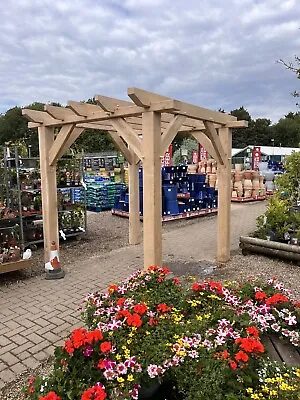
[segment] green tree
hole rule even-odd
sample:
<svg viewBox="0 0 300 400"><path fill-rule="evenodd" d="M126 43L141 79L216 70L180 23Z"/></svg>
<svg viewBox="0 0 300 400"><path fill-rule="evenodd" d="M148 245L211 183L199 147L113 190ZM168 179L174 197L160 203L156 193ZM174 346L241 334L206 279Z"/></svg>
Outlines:
<svg viewBox="0 0 300 400"><path fill-rule="evenodd" d="M297 79L300 79L300 57L296 56L295 55L294 62L285 62L283 59L279 60L279 62L283 65L289 70L296 74ZM294 97L299 98L300 96L300 92L297 90L295 90L292 94ZM300 104L298 103L295 104L300 107Z"/></svg>
<svg viewBox="0 0 300 400"><path fill-rule="evenodd" d="M289 113L286 117L279 120L278 123L273 126L273 137L277 145L281 144L281 146L290 147L299 147L300 137L300 115L298 114Z"/></svg>

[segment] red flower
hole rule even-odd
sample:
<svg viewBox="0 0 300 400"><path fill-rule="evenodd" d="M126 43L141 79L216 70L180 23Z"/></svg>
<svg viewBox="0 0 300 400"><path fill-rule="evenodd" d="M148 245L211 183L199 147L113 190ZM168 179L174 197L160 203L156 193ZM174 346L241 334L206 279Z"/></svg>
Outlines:
<svg viewBox="0 0 300 400"><path fill-rule="evenodd" d="M74 352L74 348L71 340L66 340L64 345L63 348L63 349L67 351L68 354L73 354Z"/></svg>
<svg viewBox="0 0 300 400"><path fill-rule="evenodd" d="M171 271L167 268L165 267L163 269L162 267L162 272L165 276L166 275Z"/></svg>
<svg viewBox="0 0 300 400"><path fill-rule="evenodd" d="M267 298L267 294L264 292L259 291L255 293L255 299L261 301Z"/></svg>
<svg viewBox="0 0 300 400"><path fill-rule="evenodd" d="M97 368L100 369L105 369L105 362L103 359L99 361L97 365Z"/></svg>
<svg viewBox="0 0 300 400"><path fill-rule="evenodd" d="M167 312L171 310L171 308L164 303L162 303L158 305L156 309L157 309L158 312Z"/></svg>
<svg viewBox="0 0 300 400"><path fill-rule="evenodd" d="M259 333L256 327L254 326L249 326L251 327L247 327L246 330L247 334L255 337L256 338L260 337L259 336Z"/></svg>
<svg viewBox="0 0 300 400"><path fill-rule="evenodd" d="M192 289L195 291L199 291L200 289L200 285L198 283L194 283L192 286Z"/></svg>
<svg viewBox="0 0 300 400"><path fill-rule="evenodd" d="M110 293L114 293L113 292L118 290L118 286L116 285L110 285L108 289L109 294Z"/></svg>
<svg viewBox="0 0 300 400"><path fill-rule="evenodd" d="M61 400L61 399L56 393L52 391L53 392L49 392L46 396L42 397L41 396L39 400Z"/></svg>
<svg viewBox="0 0 300 400"><path fill-rule="evenodd" d="M295 303L295 307L300 308L300 301L298 301Z"/></svg>
<svg viewBox="0 0 300 400"><path fill-rule="evenodd" d="M249 353L263 353L264 351L264 347L260 341L256 339L252 338L237 338L235 342L235 343L240 345L238 346L245 351Z"/></svg>
<svg viewBox="0 0 300 400"><path fill-rule="evenodd" d="M249 358L247 354L242 351L239 351L235 356L235 360L238 361L240 361L247 362Z"/></svg>
<svg viewBox="0 0 300 400"><path fill-rule="evenodd" d="M31 385L34 383L35 379L34 377L30 377L28 380L28 383Z"/></svg>
<svg viewBox="0 0 300 400"><path fill-rule="evenodd" d="M274 294L274 295L267 299L266 302L267 305L275 304L283 302L288 302L289 300L286 296L279 294Z"/></svg>
<svg viewBox="0 0 300 400"><path fill-rule="evenodd" d="M158 276L157 282L159 282L159 283L164 281L165 278L161 276L159 278Z"/></svg>
<svg viewBox="0 0 300 400"><path fill-rule="evenodd" d="M140 327L142 325L142 321L139 315L137 314L132 314L134 315L129 314L131 315L127 317L127 323L129 326Z"/></svg>
<svg viewBox="0 0 300 400"><path fill-rule="evenodd" d="M34 393L35 389L35 387L34 386L30 386L28 390L30 394L31 393Z"/></svg>
<svg viewBox="0 0 300 400"><path fill-rule="evenodd" d="M174 277L173 280L174 284L177 285L181 282L180 281L177 277Z"/></svg>
<svg viewBox="0 0 300 400"><path fill-rule="evenodd" d="M152 317L151 317L149 321L149 325L151 326L156 325L158 325L158 320Z"/></svg>
<svg viewBox="0 0 300 400"><path fill-rule="evenodd" d="M87 389L83 394L82 393L81 400L104 400L107 396L107 395L103 388L99 385L96 385L91 388Z"/></svg>
<svg viewBox="0 0 300 400"><path fill-rule="evenodd" d="M130 312L127 310L123 310L119 311L116 315L117 320L118 319L127 318L131 316Z"/></svg>
<svg viewBox="0 0 300 400"><path fill-rule="evenodd" d="M75 349L77 349L86 344L86 335L87 331L83 328L79 328L74 330L71 336L71 340Z"/></svg>
<svg viewBox="0 0 300 400"><path fill-rule="evenodd" d="M110 351L112 346L111 347L111 342L106 342L108 341L101 343L100 348L103 353L109 352Z"/></svg>
<svg viewBox="0 0 300 400"><path fill-rule="evenodd" d="M117 304L118 306L122 306L124 303L126 299L123 297L122 297L118 299Z"/></svg>
<svg viewBox="0 0 300 400"><path fill-rule="evenodd" d="M223 360L227 359L230 355L228 351L227 350L223 350L225 351L221 352L221 357Z"/></svg>
<svg viewBox="0 0 300 400"><path fill-rule="evenodd" d="M236 362L232 360L230 360L229 365L232 370L236 370L237 366Z"/></svg>
<svg viewBox="0 0 300 400"><path fill-rule="evenodd" d="M149 272L154 271L156 271L160 268L157 266L153 265L149 267L148 270Z"/></svg>
<svg viewBox="0 0 300 400"><path fill-rule="evenodd" d="M146 305L147 304L142 303L140 304L136 304L134 307L134 312L141 315L145 314L148 308Z"/></svg>
<svg viewBox="0 0 300 400"><path fill-rule="evenodd" d="M96 329L96 330L89 332L86 335L86 343L91 344L96 341L99 341L103 339L103 336L100 330Z"/></svg>
<svg viewBox="0 0 300 400"><path fill-rule="evenodd" d="M209 281L208 283L210 287L211 290L214 290L220 293L221 294L223 294L223 289L222 285L218 282L214 281Z"/></svg>

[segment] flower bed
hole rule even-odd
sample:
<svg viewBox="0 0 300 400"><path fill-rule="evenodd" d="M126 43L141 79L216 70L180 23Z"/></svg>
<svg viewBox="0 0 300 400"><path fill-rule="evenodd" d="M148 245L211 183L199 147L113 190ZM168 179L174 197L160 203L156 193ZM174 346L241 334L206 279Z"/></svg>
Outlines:
<svg viewBox="0 0 300 400"><path fill-rule="evenodd" d="M188 400L197 399L231 400L264 399L268 398L299 400L300 384L300 370L270 361L262 342L263 336L270 332L279 335L296 347L300 346L300 304L293 300L290 291L274 278L264 284L258 280L239 285L233 282L223 286L218 282L210 281L194 283L190 289L183 288L177 278L169 278L167 268L150 267L147 272L138 271L119 285L110 286L107 293L89 293L82 314L87 327L74 330L62 348L56 348L53 374L46 378L32 378L25 391L27 399L38 400L76 400L135 399L142 398L143 389L160 382L174 382L176 388L171 398Z"/></svg>

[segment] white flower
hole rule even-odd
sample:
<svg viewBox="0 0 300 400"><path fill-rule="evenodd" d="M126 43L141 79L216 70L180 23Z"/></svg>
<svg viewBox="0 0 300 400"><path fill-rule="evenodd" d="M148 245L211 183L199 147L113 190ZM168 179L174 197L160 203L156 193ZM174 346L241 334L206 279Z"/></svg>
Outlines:
<svg viewBox="0 0 300 400"><path fill-rule="evenodd" d="M281 328L279 324L275 323L271 325L271 328L276 332L278 332L280 329Z"/></svg>

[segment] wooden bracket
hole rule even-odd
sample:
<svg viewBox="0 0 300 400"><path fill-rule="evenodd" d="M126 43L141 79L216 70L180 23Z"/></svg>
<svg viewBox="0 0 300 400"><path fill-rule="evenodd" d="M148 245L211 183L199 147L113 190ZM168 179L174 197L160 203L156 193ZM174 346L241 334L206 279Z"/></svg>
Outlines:
<svg viewBox="0 0 300 400"><path fill-rule="evenodd" d="M162 143L161 146L161 155L162 155L166 152L168 147L173 140L186 118L187 117L178 115L170 122L168 127L166 131L162 134L161 139Z"/></svg>
<svg viewBox="0 0 300 400"><path fill-rule="evenodd" d="M126 145L123 140L120 136L118 132L109 132L110 135L117 148L120 150L130 165L134 164L135 159L132 156L136 154L132 152L134 151L130 151Z"/></svg>
<svg viewBox="0 0 300 400"><path fill-rule="evenodd" d="M204 121L204 124L206 128L206 133L209 138L210 139L215 150L216 155L217 157L217 161L222 165L226 163L226 159L227 159L220 139L217 131L213 123L208 121Z"/></svg>
<svg viewBox="0 0 300 400"><path fill-rule="evenodd" d="M59 133L58 134L49 151L49 165L52 166L60 159L63 154L65 150L65 145L69 138L75 126L74 124L69 124L71 125L65 125L61 128Z"/></svg>
<svg viewBox="0 0 300 400"><path fill-rule="evenodd" d="M141 140L138 135L131 127L123 118L114 118L116 119L111 119L110 121L112 125L116 130L119 134L127 143L139 158L142 159L143 157Z"/></svg>
<svg viewBox="0 0 300 400"><path fill-rule="evenodd" d="M204 132L200 131L192 131L191 134L208 152L215 160L218 160L218 157L216 152L213 146L211 141L207 135Z"/></svg>

